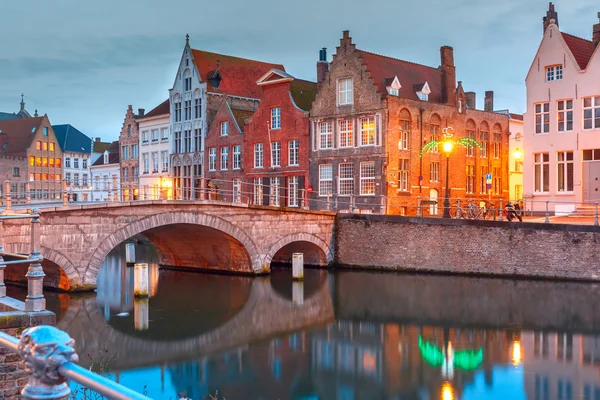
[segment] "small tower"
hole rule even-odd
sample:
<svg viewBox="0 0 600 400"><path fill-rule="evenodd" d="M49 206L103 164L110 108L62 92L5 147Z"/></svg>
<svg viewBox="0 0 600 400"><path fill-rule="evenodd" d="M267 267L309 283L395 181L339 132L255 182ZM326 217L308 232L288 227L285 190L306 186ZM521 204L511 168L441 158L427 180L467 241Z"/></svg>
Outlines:
<svg viewBox="0 0 600 400"><path fill-rule="evenodd" d="M546 13L546 15L543 19L543 32L544 34L546 30L550 24L551 20L554 20L558 28L558 14L555 10L555 6L551 1L549 4L549 9Z"/></svg>

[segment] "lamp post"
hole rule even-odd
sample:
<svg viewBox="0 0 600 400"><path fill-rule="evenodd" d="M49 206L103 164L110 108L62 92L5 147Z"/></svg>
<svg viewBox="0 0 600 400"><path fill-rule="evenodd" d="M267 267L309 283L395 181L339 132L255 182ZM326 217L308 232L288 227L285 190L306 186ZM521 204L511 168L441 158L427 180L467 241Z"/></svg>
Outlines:
<svg viewBox="0 0 600 400"><path fill-rule="evenodd" d="M452 151L454 146L454 142L452 138L454 134L453 128L451 126L443 129L443 139L444 137L443 145L443 149L446 156L446 185L444 203L444 209L443 218L451 218L450 213L450 200L449 177L449 157Z"/></svg>

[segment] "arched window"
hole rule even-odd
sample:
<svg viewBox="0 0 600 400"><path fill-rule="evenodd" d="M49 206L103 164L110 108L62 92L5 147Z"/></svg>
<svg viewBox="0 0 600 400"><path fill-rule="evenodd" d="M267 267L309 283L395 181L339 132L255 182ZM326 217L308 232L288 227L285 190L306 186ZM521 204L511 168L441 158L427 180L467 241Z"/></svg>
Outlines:
<svg viewBox="0 0 600 400"><path fill-rule="evenodd" d="M441 119L438 114L434 113L430 119L429 127L430 137L430 141L435 141L439 142L441 138L440 136L441 130ZM439 145L433 148L430 152L439 153Z"/></svg>
<svg viewBox="0 0 600 400"><path fill-rule="evenodd" d="M481 123L480 128L480 137L479 141L481 146L480 153L480 157L483 158L487 158L488 154L489 138L489 127L488 125L485 121Z"/></svg>
<svg viewBox="0 0 600 400"><path fill-rule="evenodd" d="M181 122L181 97L177 92L173 97L175 122Z"/></svg>
<svg viewBox="0 0 600 400"><path fill-rule="evenodd" d="M499 124L495 124L494 126L493 137L492 136L493 142L493 158L498 159L502 158L501 157L501 153L502 133L502 129L500 125Z"/></svg>
<svg viewBox="0 0 600 400"><path fill-rule="evenodd" d="M127 128L127 135L130 136L131 136L132 132L131 124L129 124Z"/></svg>
<svg viewBox="0 0 600 400"><path fill-rule="evenodd" d="M404 107L399 114L399 150L410 150L410 144L411 120L411 115L409 111Z"/></svg>

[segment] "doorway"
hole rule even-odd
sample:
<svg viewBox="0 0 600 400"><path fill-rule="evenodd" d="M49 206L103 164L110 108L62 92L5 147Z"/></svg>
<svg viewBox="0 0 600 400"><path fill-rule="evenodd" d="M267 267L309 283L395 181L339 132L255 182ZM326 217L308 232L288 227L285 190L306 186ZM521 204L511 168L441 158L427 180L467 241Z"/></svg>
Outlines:
<svg viewBox="0 0 600 400"><path fill-rule="evenodd" d="M583 163L583 196L584 202L595 202L600 201L600 161L591 161Z"/></svg>
<svg viewBox="0 0 600 400"><path fill-rule="evenodd" d="M430 215L437 215L438 213L438 191L435 189L430 189L430 191L429 195L431 203L430 204L430 210L429 208Z"/></svg>

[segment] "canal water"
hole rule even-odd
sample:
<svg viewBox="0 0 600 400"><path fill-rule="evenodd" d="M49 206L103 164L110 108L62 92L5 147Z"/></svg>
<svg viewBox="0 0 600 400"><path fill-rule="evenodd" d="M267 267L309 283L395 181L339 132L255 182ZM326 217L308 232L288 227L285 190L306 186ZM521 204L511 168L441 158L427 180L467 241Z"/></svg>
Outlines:
<svg viewBox="0 0 600 400"><path fill-rule="evenodd" d="M176 399L182 394L194 400L217 398L231 400L301 400L416 399L420 400L483 399L575 399L600 400L600 315L594 310L600 299L599 284L528 281L350 271L307 270L304 283L292 282L290 267L274 268L270 277L254 278L159 270L156 255L151 246L137 246L137 261L150 264L150 299L140 301L133 298L133 268L126 266L123 245L111 252L100 270L97 293L71 295L46 292L48 307L57 314L57 325L75 338L80 363L154 399ZM9 295L24 298L23 290L11 287ZM78 398L84 398L81 389L73 384Z"/></svg>

